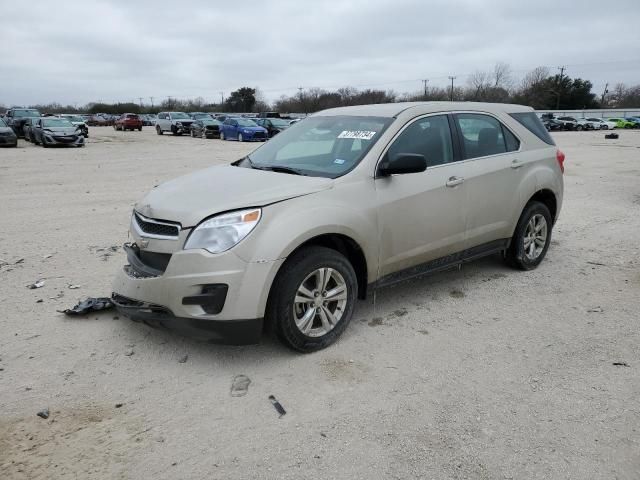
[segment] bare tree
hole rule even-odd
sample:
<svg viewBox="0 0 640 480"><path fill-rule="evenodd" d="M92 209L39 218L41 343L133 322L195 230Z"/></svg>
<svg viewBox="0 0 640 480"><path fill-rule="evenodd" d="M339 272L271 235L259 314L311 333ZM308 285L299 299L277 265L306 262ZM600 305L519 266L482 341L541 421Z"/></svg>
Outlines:
<svg viewBox="0 0 640 480"><path fill-rule="evenodd" d="M506 63L502 62L497 62L494 67L493 80L494 80L493 85L494 88L502 88L508 90L512 85L512 71L510 66Z"/></svg>

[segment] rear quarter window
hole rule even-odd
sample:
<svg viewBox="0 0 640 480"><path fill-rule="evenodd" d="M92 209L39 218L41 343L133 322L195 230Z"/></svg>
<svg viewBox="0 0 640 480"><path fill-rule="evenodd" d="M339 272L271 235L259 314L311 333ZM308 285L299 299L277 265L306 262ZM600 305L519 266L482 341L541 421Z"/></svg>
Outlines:
<svg viewBox="0 0 640 480"><path fill-rule="evenodd" d="M544 142L550 145L555 145L555 143L540 120L534 112L521 112L515 113L508 114L526 128L537 137Z"/></svg>

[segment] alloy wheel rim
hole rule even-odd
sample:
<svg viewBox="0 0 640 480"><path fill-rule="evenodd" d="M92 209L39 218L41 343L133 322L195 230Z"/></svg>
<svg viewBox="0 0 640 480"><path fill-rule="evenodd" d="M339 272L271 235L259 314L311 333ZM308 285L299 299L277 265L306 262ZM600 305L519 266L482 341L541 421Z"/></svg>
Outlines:
<svg viewBox="0 0 640 480"><path fill-rule="evenodd" d="M547 222L544 216L540 214L536 214L530 218L525 231L524 238L524 246L525 256L530 260L535 260L540 256L546 245L548 234L548 229Z"/></svg>
<svg viewBox="0 0 640 480"><path fill-rule="evenodd" d="M297 289L293 304L293 312L295 323L299 331L309 337L320 337L330 332L341 320L344 314L348 299L348 288L344 278L336 269L322 267L316 270L307 276Z"/></svg>

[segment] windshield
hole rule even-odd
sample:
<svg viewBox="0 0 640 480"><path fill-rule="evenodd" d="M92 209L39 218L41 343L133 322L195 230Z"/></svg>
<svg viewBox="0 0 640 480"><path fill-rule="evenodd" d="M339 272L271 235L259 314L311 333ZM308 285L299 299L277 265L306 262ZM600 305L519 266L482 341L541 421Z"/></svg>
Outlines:
<svg viewBox="0 0 640 480"><path fill-rule="evenodd" d="M7 124L5 123L4 119L0 117L0 127L7 127Z"/></svg>
<svg viewBox="0 0 640 480"><path fill-rule="evenodd" d="M82 117L78 116L67 116L69 117L64 117L73 122L84 122L84 120Z"/></svg>
<svg viewBox="0 0 640 480"><path fill-rule="evenodd" d="M289 126L289 122L284 120L278 119L270 119L271 122L273 126L280 127L287 127Z"/></svg>
<svg viewBox="0 0 640 480"><path fill-rule="evenodd" d="M17 109L13 111L14 113L14 117L40 117L40 113L38 110L32 109Z"/></svg>
<svg viewBox="0 0 640 480"><path fill-rule="evenodd" d="M206 113L198 113L191 115L196 119L200 119L211 118L211 115Z"/></svg>
<svg viewBox="0 0 640 480"><path fill-rule="evenodd" d="M381 117L329 116L308 117L304 122L296 123L273 138L250 155L249 159L254 167L285 167L297 170L306 175L335 178L345 174L357 165L393 119Z"/></svg>
<svg viewBox="0 0 640 480"><path fill-rule="evenodd" d="M210 118L203 118L199 120L205 125L219 125L222 123L218 121Z"/></svg>
<svg viewBox="0 0 640 480"><path fill-rule="evenodd" d="M250 127L254 127L258 126L256 123L250 120L246 119L239 118L237 119L237 123L239 126Z"/></svg>
<svg viewBox="0 0 640 480"><path fill-rule="evenodd" d="M172 119L191 119L187 114L180 112L173 112L170 114Z"/></svg>
<svg viewBox="0 0 640 480"><path fill-rule="evenodd" d="M44 127L73 127L73 126L68 119L64 118L47 118L42 121L43 128Z"/></svg>

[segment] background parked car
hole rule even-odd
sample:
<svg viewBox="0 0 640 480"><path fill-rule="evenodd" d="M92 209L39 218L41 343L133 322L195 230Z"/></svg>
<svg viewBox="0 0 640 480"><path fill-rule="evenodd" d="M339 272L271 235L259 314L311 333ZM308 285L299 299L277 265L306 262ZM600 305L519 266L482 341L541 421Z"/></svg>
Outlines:
<svg viewBox="0 0 640 480"><path fill-rule="evenodd" d="M615 123L617 128L623 128L627 129L634 128L634 123L627 120L623 118L608 118L607 121Z"/></svg>
<svg viewBox="0 0 640 480"><path fill-rule="evenodd" d="M189 116L193 119L195 120L203 118L213 118L213 117L210 113L200 112L189 112Z"/></svg>
<svg viewBox="0 0 640 480"><path fill-rule="evenodd" d="M284 130L287 129L290 125L289 121L278 118L259 118L254 120L253 120L256 124L266 129L270 138L274 136Z"/></svg>
<svg viewBox="0 0 640 480"><path fill-rule="evenodd" d="M88 138L89 134L88 127L85 122L84 118L79 115L69 114L61 114L60 117L62 118L66 118L81 131L84 138Z"/></svg>
<svg viewBox="0 0 640 480"><path fill-rule="evenodd" d="M143 123L143 126L155 126L156 120L156 115L152 114L143 114L145 115L140 115L140 117Z"/></svg>
<svg viewBox="0 0 640 480"><path fill-rule="evenodd" d="M266 141L268 138L268 133L266 129L257 125L254 121L244 118L228 118L223 124L221 128L220 138L223 140L228 140L232 139L240 142L247 141Z"/></svg>
<svg viewBox="0 0 640 480"><path fill-rule="evenodd" d="M120 130L123 131L130 130L132 131L137 129L138 131L142 130L143 123L137 114L129 113L125 113L118 118L115 122L113 127L116 131Z"/></svg>
<svg viewBox="0 0 640 480"><path fill-rule="evenodd" d="M41 115L39 111L35 109L25 108L12 108L7 110L5 118L6 124L11 127L18 138L23 137L23 127L25 122L27 118L40 117Z"/></svg>
<svg viewBox="0 0 640 480"><path fill-rule="evenodd" d="M601 118L589 117L591 118L586 118L586 120L592 123L596 129L605 130L613 129L617 127L616 123L607 121Z"/></svg>
<svg viewBox="0 0 640 480"><path fill-rule="evenodd" d="M553 118L546 118L542 121L547 131L554 131L563 130L563 125L555 119Z"/></svg>
<svg viewBox="0 0 640 480"><path fill-rule="evenodd" d="M40 117L27 118L23 126L23 134L25 140L30 142L35 143L35 140L33 132L33 128L37 122Z"/></svg>
<svg viewBox="0 0 640 480"><path fill-rule="evenodd" d="M640 128L640 117L637 117L632 116L628 117L625 117L625 121L626 120L633 123L635 125L631 128Z"/></svg>
<svg viewBox="0 0 640 480"><path fill-rule="evenodd" d="M156 131L158 135L162 135L165 132L170 132L174 135L180 135L190 133L190 127L194 120L189 117L185 112L159 112L156 124Z"/></svg>
<svg viewBox="0 0 640 480"><path fill-rule="evenodd" d="M563 129L568 130L575 130L578 124L577 123L576 119L572 117L555 117L557 118L553 118L562 125Z"/></svg>
<svg viewBox="0 0 640 480"><path fill-rule="evenodd" d="M192 137L210 138L220 138L220 128L222 124L220 121L214 119L209 117L210 118L203 118L195 120L191 125L191 129L190 131Z"/></svg>
<svg viewBox="0 0 640 480"><path fill-rule="evenodd" d="M59 145L84 147L84 138L80 130L66 118L52 117L39 118L31 130L32 131L35 142L40 144L44 147Z"/></svg>
<svg viewBox="0 0 640 480"><path fill-rule="evenodd" d="M12 128L7 125L4 118L0 118L0 146L7 147L17 147L17 137L15 133Z"/></svg>
<svg viewBox="0 0 640 480"><path fill-rule="evenodd" d="M105 118L99 115L93 115L91 116L90 116L87 122L86 122L88 126L107 126L108 122Z"/></svg>

